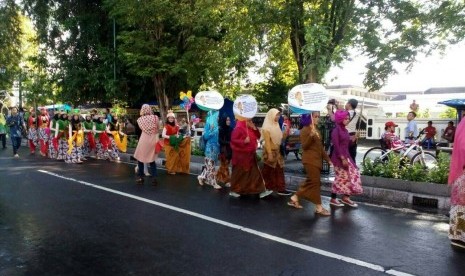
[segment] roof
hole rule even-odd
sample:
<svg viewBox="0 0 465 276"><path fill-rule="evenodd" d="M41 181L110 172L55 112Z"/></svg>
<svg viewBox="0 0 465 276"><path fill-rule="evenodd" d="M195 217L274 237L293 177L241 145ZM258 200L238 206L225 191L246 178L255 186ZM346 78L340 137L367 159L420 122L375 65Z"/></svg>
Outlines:
<svg viewBox="0 0 465 276"><path fill-rule="evenodd" d="M425 91L424 90L424 94L441 94L460 93L465 93L465 87L440 87L438 88L431 88Z"/></svg>

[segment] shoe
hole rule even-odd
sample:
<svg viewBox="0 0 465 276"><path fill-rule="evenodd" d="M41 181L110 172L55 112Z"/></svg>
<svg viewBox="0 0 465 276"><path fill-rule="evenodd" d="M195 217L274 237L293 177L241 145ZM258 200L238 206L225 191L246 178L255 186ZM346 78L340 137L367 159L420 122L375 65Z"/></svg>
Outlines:
<svg viewBox="0 0 465 276"><path fill-rule="evenodd" d="M265 190L265 191L259 194L259 196L261 199L266 197L273 193L273 191L269 190Z"/></svg>
<svg viewBox="0 0 465 276"><path fill-rule="evenodd" d="M277 194L280 195L284 196L288 196L292 194L293 193L285 190L283 191L278 191Z"/></svg>
<svg viewBox="0 0 465 276"><path fill-rule="evenodd" d="M19 155L18 154L14 154L15 159L16 158L19 158Z"/></svg>
<svg viewBox="0 0 465 276"><path fill-rule="evenodd" d="M231 186L230 182L229 182L225 184L225 187L230 188Z"/></svg>
<svg viewBox="0 0 465 276"><path fill-rule="evenodd" d="M138 177L136 180L136 183L140 185L142 185L144 183L144 179L142 177Z"/></svg>
<svg viewBox="0 0 465 276"><path fill-rule="evenodd" d="M304 207L302 206L301 206L299 202L291 199L291 200L287 202L287 205L293 207L297 209L301 209Z"/></svg>
<svg viewBox="0 0 465 276"><path fill-rule="evenodd" d="M330 205L336 207L342 207L345 205L336 199L331 199L330 201Z"/></svg>
<svg viewBox="0 0 465 276"><path fill-rule="evenodd" d="M215 184L212 186L216 189L222 189L222 187L220 185L216 184Z"/></svg>
<svg viewBox="0 0 465 276"><path fill-rule="evenodd" d="M199 184L199 185L203 186L205 184L201 176L199 176L197 177Z"/></svg>
<svg viewBox="0 0 465 276"><path fill-rule="evenodd" d="M241 195L237 193L233 192L230 192L229 195L230 196L234 198L239 198Z"/></svg>
<svg viewBox="0 0 465 276"><path fill-rule="evenodd" d="M315 214L317 214L323 216L330 216L331 214L327 209L323 208L322 209L318 211L316 210L315 209Z"/></svg>
<svg viewBox="0 0 465 276"><path fill-rule="evenodd" d="M152 186L154 186L158 185L158 183L157 179L154 178L152 181Z"/></svg>
<svg viewBox="0 0 465 276"><path fill-rule="evenodd" d="M358 207L358 204L357 204L349 199L343 199L340 201L344 204L354 208Z"/></svg>

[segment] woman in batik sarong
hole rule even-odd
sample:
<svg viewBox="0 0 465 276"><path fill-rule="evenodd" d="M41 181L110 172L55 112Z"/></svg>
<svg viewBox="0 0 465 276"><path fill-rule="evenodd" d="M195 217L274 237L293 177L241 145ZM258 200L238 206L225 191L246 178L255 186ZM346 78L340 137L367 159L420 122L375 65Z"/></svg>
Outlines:
<svg viewBox="0 0 465 276"><path fill-rule="evenodd" d="M59 126L58 122L60 119L61 114L58 112L54 114L53 118L50 122L49 127L50 130L49 137L48 155L49 158L53 159L57 159L58 151L58 142L57 138L55 138L58 134L59 129L58 131Z"/></svg>
<svg viewBox="0 0 465 276"><path fill-rule="evenodd" d="M201 139L205 139L205 151L204 166L201 174L197 177L200 185L208 184L212 186L216 189L221 189L221 186L217 184L216 177L216 173L215 164L218 160L220 148L218 140L219 131L218 120L219 111L209 110L204 130L204 132Z"/></svg>
<svg viewBox="0 0 465 276"><path fill-rule="evenodd" d="M47 156L48 152L50 137L50 130L49 126L50 122L49 114L45 108L41 108L41 112L38 118L38 136L40 148L40 154L43 156Z"/></svg>
<svg viewBox="0 0 465 276"><path fill-rule="evenodd" d="M275 192L280 195L290 195L291 193L285 190L284 165L284 159L280 152L280 148L283 138L283 134L278 122L280 117L280 113L279 110L273 108L267 112L261 131L261 136L264 141L263 160L264 165L262 170L262 174L265 181L266 188Z"/></svg>
<svg viewBox="0 0 465 276"><path fill-rule="evenodd" d="M28 135L27 135L30 154L35 154L36 147L38 146L38 138L37 125L37 121L36 114L33 109L32 109L29 116L27 125L28 129Z"/></svg>
<svg viewBox="0 0 465 276"><path fill-rule="evenodd" d="M340 207L346 205L352 207L357 207L357 204L349 198L353 195L362 194L363 190L361 184L360 173L348 150L350 141L350 136L346 127L350 121L348 112L344 110L337 110L335 114L335 119L336 127L332 130L331 139L333 146L333 151L331 155L331 160L334 166L335 178L332 184L332 191L330 204L331 206ZM337 194L343 195L341 201L337 200Z"/></svg>
<svg viewBox="0 0 465 276"><path fill-rule="evenodd" d="M165 125L163 129L162 136L164 139L164 145L166 160L166 167L168 174L185 173L185 174L189 173L190 167L191 144L191 140L189 136L185 137L179 134L179 127L176 123L175 116L173 112L169 111Z"/></svg>
<svg viewBox="0 0 465 276"><path fill-rule="evenodd" d="M103 121L105 121L105 117L101 115L95 115L95 119L94 123L93 130L96 146L96 155L97 159L102 159L106 160L110 158L108 151L111 145L111 141L108 135L109 129L107 128L107 124Z"/></svg>
<svg viewBox="0 0 465 276"><path fill-rule="evenodd" d="M82 160L86 160L87 157L90 157L90 153L96 148L95 140L93 132L93 126L94 124L92 120L92 114L88 114L87 116L86 114L85 120L82 124L82 128L84 133L84 144L82 148L83 157Z"/></svg>
<svg viewBox="0 0 465 276"><path fill-rule="evenodd" d="M448 182L451 187L451 199L450 222L449 238L453 247L465 249L465 121L463 118L456 129L450 167Z"/></svg>
<svg viewBox="0 0 465 276"><path fill-rule="evenodd" d="M258 166L256 152L257 147L260 136L260 132L250 119L246 119L242 117L238 116L236 121L236 125L231 135L232 163L231 186L231 191L229 195L232 197L238 197L242 195L255 194L259 194L260 198L264 198L273 192L266 190L264 180Z"/></svg>
<svg viewBox="0 0 465 276"><path fill-rule="evenodd" d="M151 175L153 178L152 185L157 185L157 178L156 180L157 172L156 161L157 157L156 146L158 142L159 138L158 126L159 120L157 116L153 114L153 112L151 108L148 104L144 104L141 109L140 113L140 117L138 118L137 123L142 132L135 151L134 157L138 162L137 178L136 181L139 184L143 184L144 180L144 164L149 164L151 171Z"/></svg>
<svg viewBox="0 0 465 276"><path fill-rule="evenodd" d="M57 122L57 127L58 131L56 132L55 141L53 141L54 145L57 149L57 160L66 160L67 153L69 146L68 148L69 128L69 123L68 116L67 114L63 112L60 118Z"/></svg>
<svg viewBox="0 0 465 276"><path fill-rule="evenodd" d="M83 158L82 151L82 147L84 143L84 133L82 129L80 118L80 114L76 113L72 115L70 123L68 127L68 149L66 154L65 163L75 163L79 164L83 163L82 158Z"/></svg>

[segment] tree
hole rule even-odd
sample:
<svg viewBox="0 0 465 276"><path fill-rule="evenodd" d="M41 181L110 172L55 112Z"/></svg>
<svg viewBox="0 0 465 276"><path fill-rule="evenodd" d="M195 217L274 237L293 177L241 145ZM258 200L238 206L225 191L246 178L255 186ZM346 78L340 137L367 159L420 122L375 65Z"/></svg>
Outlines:
<svg viewBox="0 0 465 276"><path fill-rule="evenodd" d="M14 0L4 0L0 5L0 67L5 68L5 73L0 74L0 90L6 89L10 85L11 85L19 69L19 65L21 60L21 29L20 10Z"/></svg>
<svg viewBox="0 0 465 276"><path fill-rule="evenodd" d="M465 4L462 0L449 1L373 0L281 0L259 1L250 0L249 4L256 12L256 24L261 26L260 36L268 40L267 34L270 30L279 29L282 34L288 38L297 67L300 83L321 82L324 76L332 66L336 66L347 57L347 52L349 48L353 47L369 57L370 61L367 65L367 73L364 84L372 90L376 90L383 86L391 74L396 73L393 64L402 63L412 66L418 54L423 53L428 54L436 50L444 50L446 45L457 42L465 36ZM268 47L281 47L269 42Z"/></svg>

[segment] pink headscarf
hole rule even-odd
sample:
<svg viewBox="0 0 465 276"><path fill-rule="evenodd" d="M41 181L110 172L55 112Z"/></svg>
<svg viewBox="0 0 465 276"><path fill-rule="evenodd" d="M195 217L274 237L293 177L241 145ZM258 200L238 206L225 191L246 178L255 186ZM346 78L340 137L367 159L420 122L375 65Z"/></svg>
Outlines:
<svg viewBox="0 0 465 276"><path fill-rule="evenodd" d="M342 124L345 118L347 118L348 115L349 117L349 113L345 110L337 110L334 116L335 118L336 125L337 124Z"/></svg>
<svg viewBox="0 0 465 276"><path fill-rule="evenodd" d="M456 129L454 140L454 144L452 154L450 165L450 170L449 174L448 183L451 184L461 175L464 170L465 164L465 119L462 119Z"/></svg>

